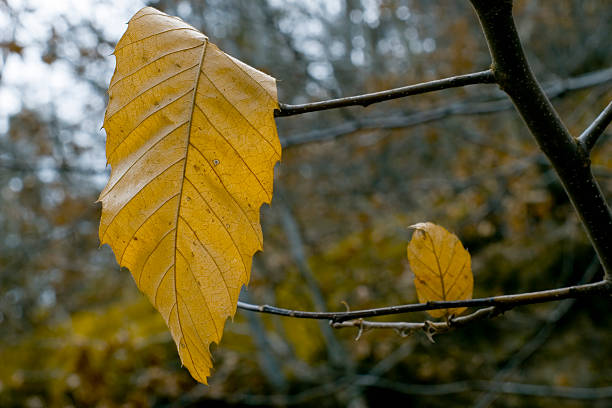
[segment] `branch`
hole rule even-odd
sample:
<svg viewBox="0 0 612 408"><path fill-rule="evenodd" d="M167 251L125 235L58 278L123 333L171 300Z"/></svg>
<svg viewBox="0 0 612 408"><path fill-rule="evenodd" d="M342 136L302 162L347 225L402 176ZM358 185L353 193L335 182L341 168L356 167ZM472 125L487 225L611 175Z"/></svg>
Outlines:
<svg viewBox="0 0 612 408"><path fill-rule="evenodd" d="M354 327L360 329L355 340L358 340L365 331L372 329L391 329L396 331L400 336L405 337L417 331L423 330L432 343L434 335L444 333L467 325L482 320L493 318L505 312L509 307L501 307L493 306L486 308L480 309L468 315L459 317L453 317L443 322L434 322L430 321L420 322L376 322L359 319L339 322L332 322L331 326L338 329L349 327Z"/></svg>
<svg viewBox="0 0 612 408"><path fill-rule="evenodd" d="M474 102L467 100L455 102L444 106L401 116L391 116L384 118L366 118L359 120L350 121L338 126L320 130L316 130L298 134L292 137L280 139L284 149L309 143L332 140L355 133L360 130L385 129L397 129L415 126L446 118L450 116L466 116L495 113L511 109L514 105L503 95L487 101ZM544 90L549 98L555 98L560 97L570 92L586 89L606 84L612 81L612 67L577 76L558 80L544 85ZM109 169L101 169L72 167L59 165L45 168L60 172L94 176L109 173ZM43 169L20 165L14 160L10 162L0 162L0 168L15 172L28 173L39 171Z"/></svg>
<svg viewBox="0 0 612 408"><path fill-rule="evenodd" d="M464 307L485 307L494 306L506 310L517 306L555 301L570 298L577 298L589 296L595 294L612 294L612 282L604 280L599 282L541 291L517 294L465 300L447 301L433 301L425 303L390 306L386 307L343 312L318 312L291 310L268 305L256 305L238 301L238 308L249 311L272 314L297 318L331 320L332 324L360 318L390 315L425 311L430 310Z"/></svg>
<svg viewBox="0 0 612 408"><path fill-rule="evenodd" d="M603 133L606 128L612 121L612 102L610 102L604 110L600 114L592 123L578 138L579 142L581 142L586 150L590 152L596 143L598 139Z"/></svg>
<svg viewBox="0 0 612 408"><path fill-rule="evenodd" d="M508 360L502 368L495 375L492 379L495 382L503 383L507 380L509 376L519 368L521 364L535 354L538 349L542 347L554 332L555 327L560 320L566 315L575 303L577 299L565 299L557 304L553 311L547 314L545 321L540 325L532 338L524 343L519 349L511 352ZM498 388L491 388L478 398L474 404L474 408L482 408L489 407L495 400L499 392ZM591 281L599 269L599 265L596 255L580 280L581 283Z"/></svg>
<svg viewBox="0 0 612 408"><path fill-rule="evenodd" d="M463 327L474 322L496 317L511 308L494 306L478 310L468 315L460 317L453 317L444 322L376 322L360 319L331 323L332 328L339 328L354 327L359 329L356 341L366 331L372 329L394 329L400 336L405 337L417 331L423 330L429 339L433 342L433 335L444 333L457 328ZM528 343L512 358L514 362L509 365L511 369L528 357L548 338L553 326L564 316L577 299L573 298L563 300L548 318L544 326L536 337L536 340ZM585 273L580 282L590 281L598 269L597 257L596 257ZM498 375L493 380L502 382L506 378Z"/></svg>
<svg viewBox="0 0 612 408"><path fill-rule="evenodd" d="M513 108L512 101L508 99L506 94L502 94L486 101L476 101L463 100L428 110L413 113L405 115L390 115L383 118L373 117L349 121L337 126L325 129L319 129L295 135L289 138L283 138L281 142L284 149L309 143L333 140L349 135L361 130L386 129L400 129L437 121L452 116L464 116L497 113L508 110ZM606 84L612 81L612 67L578 76L557 80L544 85L544 90L548 98L557 98L571 92Z"/></svg>
<svg viewBox="0 0 612 408"><path fill-rule="evenodd" d="M372 104L413 95L421 94L446 89L476 84L494 83L495 79L491 70L487 70L479 72L456 76L388 90L372 93L299 105L279 104L280 109L275 111L274 116L279 117L290 116L312 112L351 106L361 106L366 107Z"/></svg>
<svg viewBox="0 0 612 408"><path fill-rule="evenodd" d="M480 21L493 62L492 71L498 84L509 96L541 149L549 159L573 205L603 266L606 280L612 280L612 213L598 184L592 175L588 153L579 142L572 137L538 83L531 70L524 53L512 16L512 1L470 0Z"/></svg>

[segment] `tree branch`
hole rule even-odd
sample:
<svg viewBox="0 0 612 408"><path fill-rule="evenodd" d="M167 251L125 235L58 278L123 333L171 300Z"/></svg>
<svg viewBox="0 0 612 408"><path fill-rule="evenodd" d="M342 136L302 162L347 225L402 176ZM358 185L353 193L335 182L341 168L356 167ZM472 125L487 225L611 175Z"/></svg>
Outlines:
<svg viewBox="0 0 612 408"><path fill-rule="evenodd" d="M443 119L452 116L466 116L496 113L508 110L513 108L512 101L501 91L500 95L486 101L476 101L464 100L427 110L401 115L389 115L385 117L368 117L346 122L342 124L331 128L313 130L290 137L281 139L281 143L284 149L309 143L333 140L349 135L361 130L386 129L400 129L419 125ZM569 92L585 89L612 82L612 68L608 68L573 77L557 80L544 85L544 90L548 98L558 98Z"/></svg>
<svg viewBox="0 0 612 408"><path fill-rule="evenodd" d="M612 282L604 280L599 282L541 291L466 300L448 301L433 301L425 303L390 306L386 307L343 312L318 312L291 310L268 305L256 305L238 301L238 308L249 311L299 318L331 320L332 324L360 318L408 313L440 309L464 307L486 307L495 306L501 309L506 310L517 306L555 301L570 298L577 298L589 296L595 294L612 294Z"/></svg>
<svg viewBox="0 0 612 408"><path fill-rule="evenodd" d="M512 16L512 0L499 0L494 2L487 0L470 0L479 18L493 62L492 69L497 83L509 96L542 150L547 156L560 179L583 225L604 269L606 280L612 280L612 213L599 186L593 176L590 167L589 154L577 140L572 137L564 125L535 78L526 59Z"/></svg>
<svg viewBox="0 0 612 408"><path fill-rule="evenodd" d="M600 114L582 134L578 138L579 142L583 144L584 148L589 152L590 152L596 143L598 139L604 132L606 128L612 121L612 102L610 102L604 110Z"/></svg>
<svg viewBox="0 0 612 408"><path fill-rule="evenodd" d="M507 361L501 369L492 378L493 382L503 383L528 359L535 354L538 349L543 346L553 333L557 324L569 311L575 303L577 299L565 299L557 304L555 308L551 312L546 314L546 319L539 325L537 330L530 340L524 342L520 348L512 351L509 356ZM474 404L474 408L482 408L489 407L495 400L499 392L498 388L491 388L478 398ZM596 255L580 280L581 283L591 281L599 269L599 265Z"/></svg>
<svg viewBox="0 0 612 408"><path fill-rule="evenodd" d="M479 72L456 76L388 90L372 93L299 105L279 104L280 109L274 112L275 117L281 117L297 115L305 113L351 106L361 106L366 107L372 104L413 95L421 94L446 89L476 84L496 83L491 70L487 70Z"/></svg>
<svg viewBox="0 0 612 408"><path fill-rule="evenodd" d="M394 330L403 337L407 336L418 331L424 331L428 338L433 342L433 335L444 333L467 325L482 320L493 318L507 311L510 307L501 307L493 306L477 310L469 315L458 317L454 317L442 322L434 322L430 321L420 322L377 322L360 319L338 322L332 322L330 325L334 328L341 329L339 328L354 327L359 329L356 340L360 338L361 334L366 331L372 329L390 329Z"/></svg>

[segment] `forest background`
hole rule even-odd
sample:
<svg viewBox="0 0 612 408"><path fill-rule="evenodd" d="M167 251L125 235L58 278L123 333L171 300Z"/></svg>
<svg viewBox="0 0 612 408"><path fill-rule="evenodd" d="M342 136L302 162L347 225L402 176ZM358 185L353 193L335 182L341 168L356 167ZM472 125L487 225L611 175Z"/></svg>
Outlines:
<svg viewBox="0 0 612 408"><path fill-rule="evenodd" d="M295 104L369 92L487 69L491 60L475 14L467 1L446 2L373 0L301 1L160 1L154 2L1 0L0 9L0 406L192 406L204 401L217 405L375 406L383 397L430 406L585 406L607 406L612 398L610 301L601 297L517 308L499 318L436 337L433 344L423 335L402 337L393 332L368 331L355 340L356 329L334 330L324 323L239 312L233 322L227 322L222 343L214 348L215 370L208 387L196 383L180 365L176 348L162 319L138 291L128 271L119 269L108 246L100 248L97 233L100 208L95 199L108 178L101 126L114 59L110 54L133 12L150 4L197 27L229 54L277 78L280 102ZM477 85L372 105L276 119L284 149L282 163L277 166L273 205L262 208L265 251L256 256L251 282L242 300L304 310L344 310L343 302L356 309L417 302L412 273L405 257L410 224L433 221L456 233L472 255L476 297L545 289L601 279L602 270L559 181L506 97L493 86ZM571 133L578 136L612 98L612 8L606 0L516 1L515 18L530 64ZM609 202L612 190L612 147L607 132L593 151L593 170Z"/></svg>

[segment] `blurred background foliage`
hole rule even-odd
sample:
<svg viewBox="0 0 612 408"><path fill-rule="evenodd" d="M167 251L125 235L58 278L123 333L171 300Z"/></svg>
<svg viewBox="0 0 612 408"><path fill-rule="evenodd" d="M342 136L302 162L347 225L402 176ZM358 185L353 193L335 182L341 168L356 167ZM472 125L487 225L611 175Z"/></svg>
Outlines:
<svg viewBox="0 0 612 408"><path fill-rule="evenodd" d="M215 370L208 387L195 383L181 366L175 347L161 318L137 290L128 270L119 270L108 247L99 248L97 194L105 182L104 133L100 130L114 58L110 55L130 16L144 5L152 5L199 28L228 53L277 78L281 102L300 103L369 92L488 68L490 61L484 39L468 1L366 0L303 1L163 0L149 2L0 0L0 406L53 407L84 406L275 406L364 407L391 401L436 407L463 406L493 406L609 406L612 395L610 300L596 298L519 308L489 322L438 337L433 345L422 334L404 338L392 332L365 332L356 342L354 330L333 331L326 323L259 315L240 311L226 326L222 344L214 348ZM405 254L410 224L431 220L456 233L472 254L476 297L556 287L601 278L594 254L561 186L516 113L495 87L483 85L391 101L373 106L315 113L277 120L280 136L287 147L277 168L273 206L262 208L265 251L256 256L251 283L242 300L291 308L342 310L344 301L353 309L416 302L416 296ZM553 102L571 133L577 136L612 98L612 8L607 0L516 1L515 15L528 57L538 78L555 97ZM604 137L593 153L594 171L608 199L612 190L612 143ZM494 388L498 381L507 381L503 394ZM404 317L423 320L425 314Z"/></svg>

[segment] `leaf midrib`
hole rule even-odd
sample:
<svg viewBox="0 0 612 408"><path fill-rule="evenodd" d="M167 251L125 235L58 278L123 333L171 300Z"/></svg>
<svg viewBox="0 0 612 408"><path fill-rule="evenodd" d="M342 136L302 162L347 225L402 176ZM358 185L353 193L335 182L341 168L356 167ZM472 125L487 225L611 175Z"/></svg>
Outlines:
<svg viewBox="0 0 612 408"><path fill-rule="evenodd" d="M190 143L193 120L197 91L199 85L201 72L208 44L208 39L205 39L201 57L197 72L195 76L193 88L193 95L189 112L189 124L184 148L185 154L185 160L184 160L178 201L177 206L175 222L174 251L174 262L175 266L174 271L174 277L173 281L174 287L175 303L177 306L177 320L181 336L183 336L183 330L180 315L180 308L178 307L179 295L177 288L177 275L178 275L176 266L177 262L178 242L178 226L181 209L181 205L185 182L186 169L189 155L189 147ZM184 344L191 358L191 354L187 347L187 343ZM195 366L192 358L192 364Z"/></svg>

